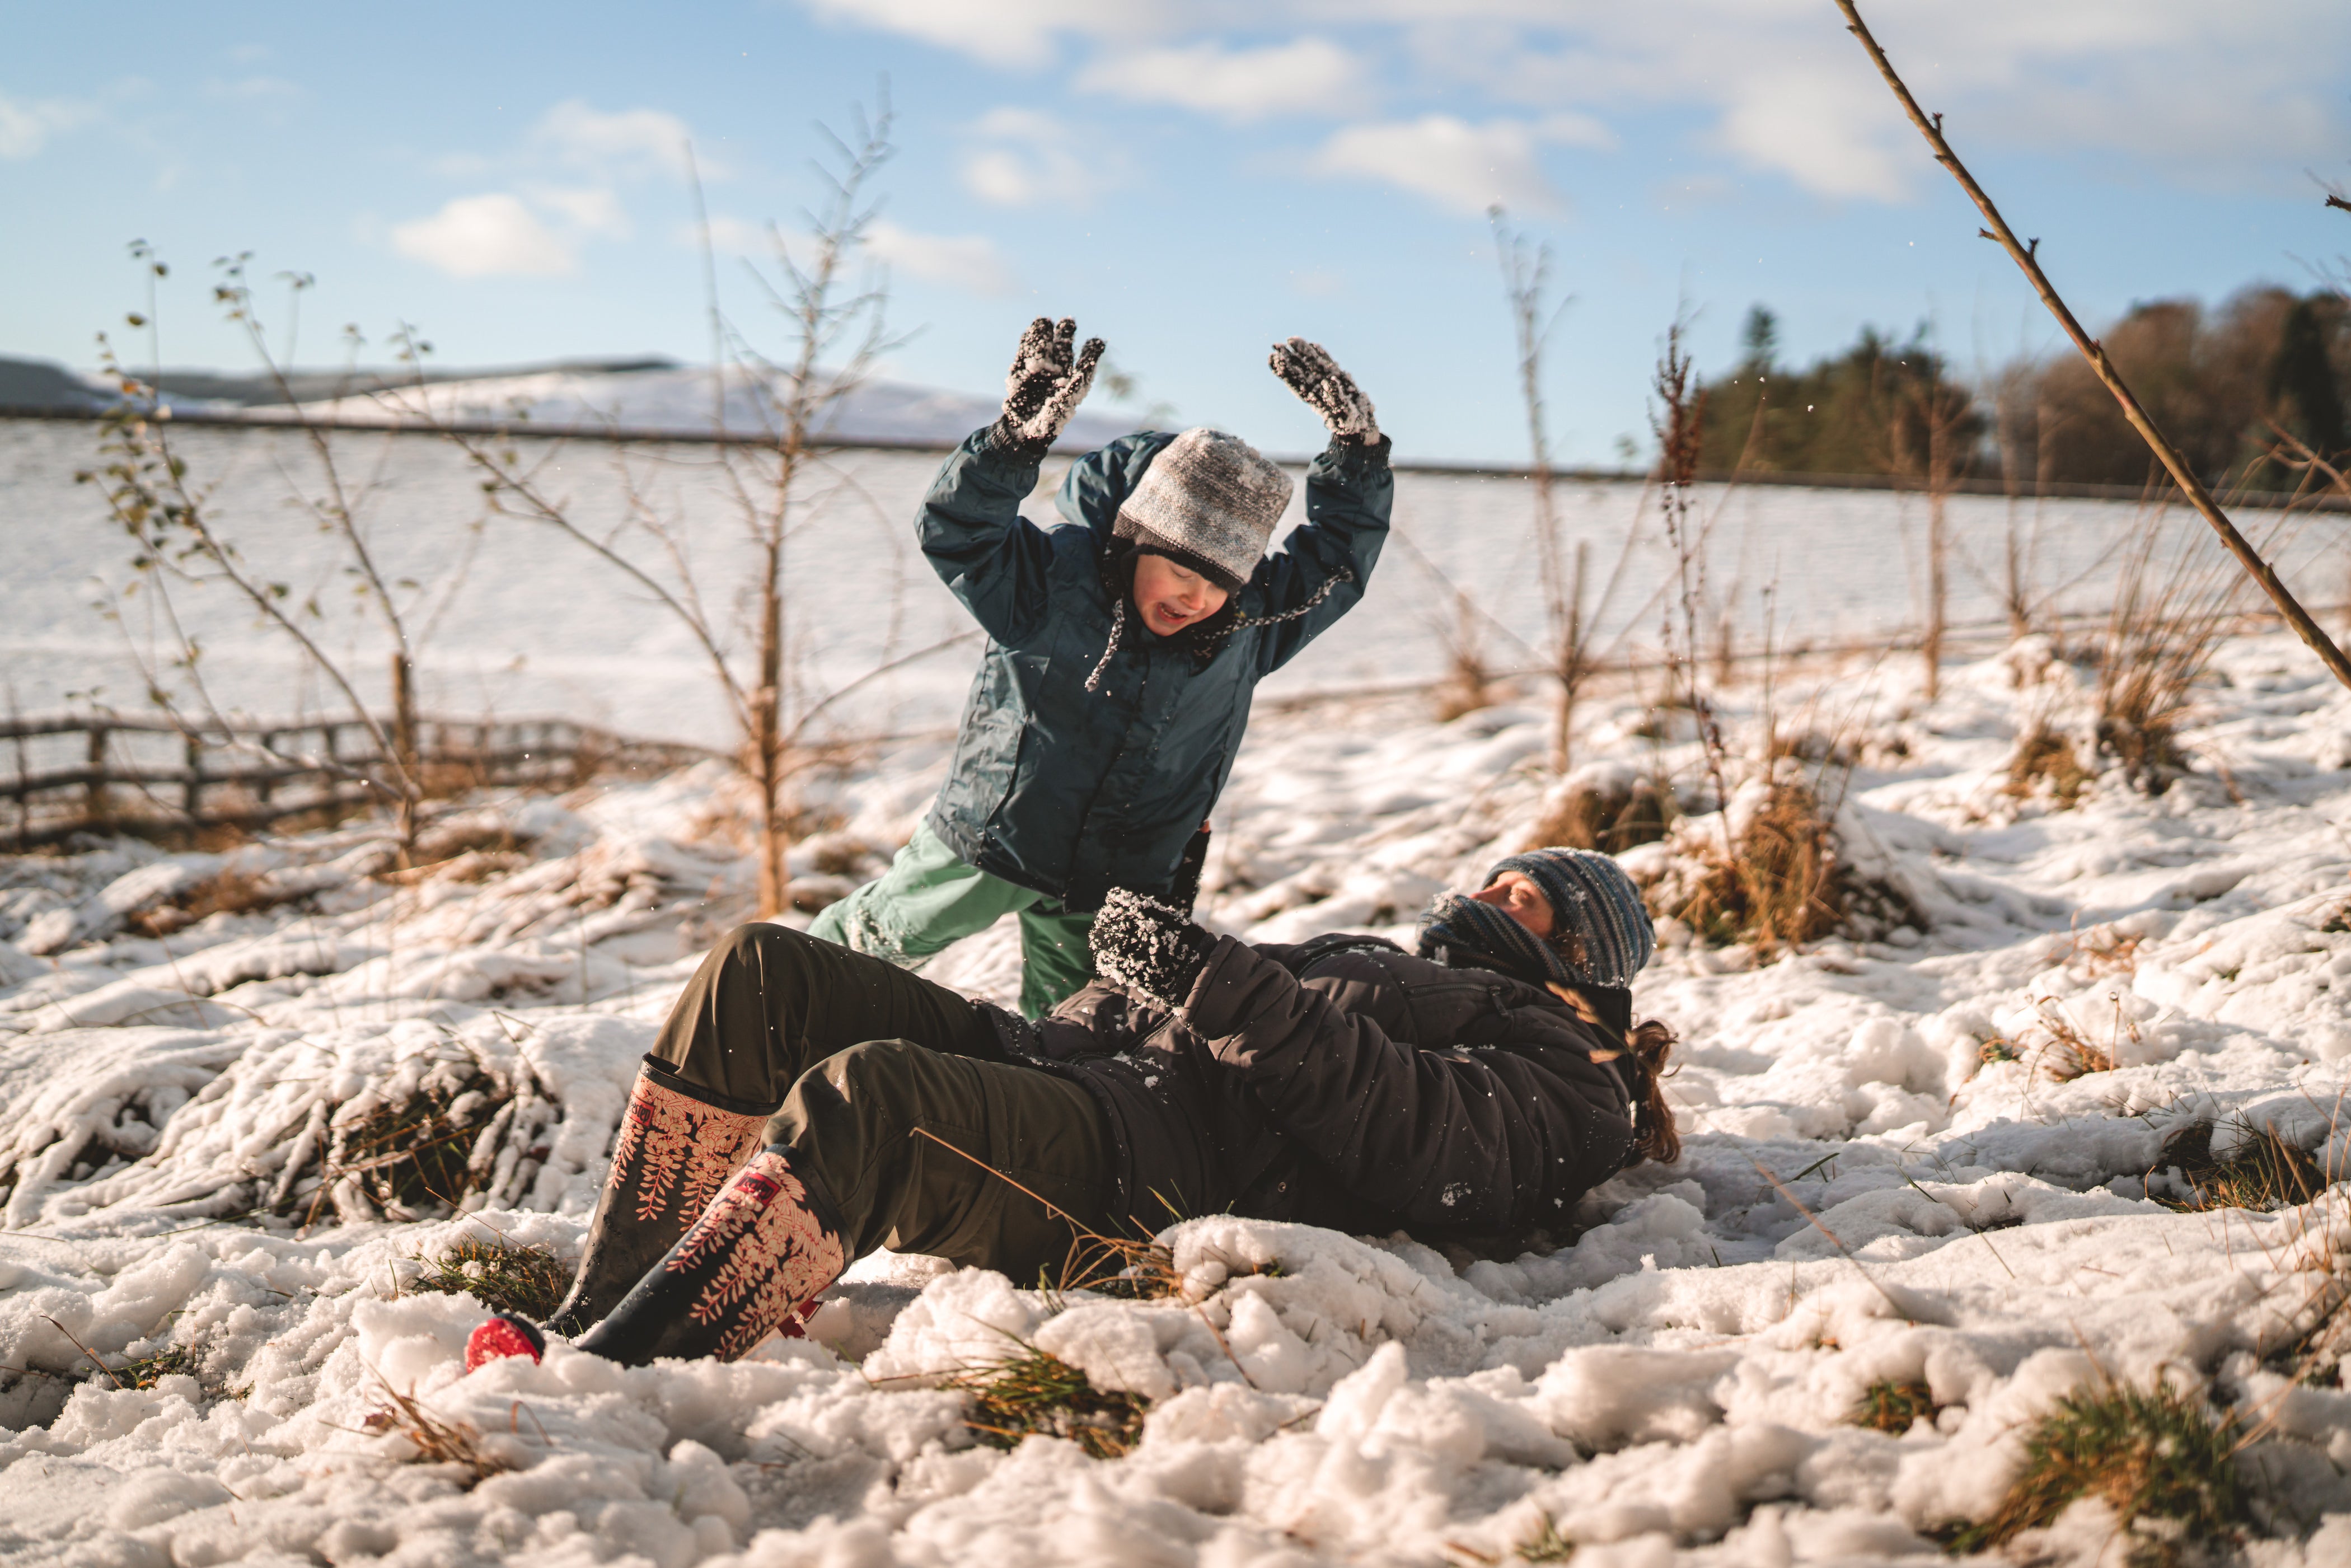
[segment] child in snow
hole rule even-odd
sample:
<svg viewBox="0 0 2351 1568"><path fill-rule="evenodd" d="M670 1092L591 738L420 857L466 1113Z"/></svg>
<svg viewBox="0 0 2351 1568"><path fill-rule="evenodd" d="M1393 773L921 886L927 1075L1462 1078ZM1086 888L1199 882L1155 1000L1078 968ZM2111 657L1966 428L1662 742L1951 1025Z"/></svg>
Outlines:
<svg viewBox="0 0 2351 1568"><path fill-rule="evenodd" d="M1079 1230L1119 1236L1220 1210L1374 1235L1399 1229L1504 1257L1564 1230L1581 1196L1630 1164L1678 1157L1679 1139L1657 1079L1674 1038L1660 1022L1633 1022L1629 985L1656 946L1637 888L1610 856L1550 848L1502 860L1475 894L1440 896L1424 920L1417 956L1375 936L1339 936L1260 946L1211 935L1166 904L1113 890L1090 934L1102 976L1035 1024L884 963L769 923L739 927L710 955L676 1005L634 1088L576 1281L549 1327L616 1361L745 1354L778 1328L794 1333L815 1298L856 1258L884 1245L1029 1280L1065 1262ZM544 1349L536 1325L501 1317L475 1330L468 1362Z"/></svg>
<svg viewBox="0 0 2351 1568"><path fill-rule="evenodd" d="M1307 472L1305 523L1270 560L1262 553L1290 498L1290 478L1239 438L1208 428L1123 436L1075 463L1057 499L1069 526L1042 528L1019 515L1048 449L1089 389L1103 344L1093 339L1073 354L1074 322L1036 319L1022 336L999 420L968 438L945 464L923 505L917 528L924 553L990 638L963 716L948 777L926 818L886 873L823 911L812 934L909 967L1018 910L1024 950L1021 1011L1038 1018L1091 977L1086 933L1106 892L1120 885L1191 908L1212 809L1243 737L1254 688L1359 601L1387 530L1394 486L1372 404L1320 347L1294 338L1272 350L1273 371L1324 418L1333 439Z"/></svg>

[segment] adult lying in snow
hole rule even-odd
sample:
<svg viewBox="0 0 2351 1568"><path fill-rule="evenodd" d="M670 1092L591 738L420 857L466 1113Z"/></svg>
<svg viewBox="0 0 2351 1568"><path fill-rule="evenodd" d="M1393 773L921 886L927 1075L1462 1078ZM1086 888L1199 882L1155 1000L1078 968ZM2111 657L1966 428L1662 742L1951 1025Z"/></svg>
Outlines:
<svg viewBox="0 0 2351 1568"><path fill-rule="evenodd" d="M549 1327L616 1361L744 1354L797 1317L852 1259L883 1245L1028 1278L1067 1257L1078 1227L1120 1235L1210 1211L1513 1249L1565 1221L1580 1196L1640 1158L1676 1159L1679 1142L1656 1078L1674 1039L1659 1022L1631 1023L1629 982L1654 952L1654 932L1633 883L1608 855L1554 848L1504 859L1473 895L1442 895L1424 919L1417 956L1375 936L1345 936L1255 946L1209 934L1171 908L1121 890L1108 900L1092 938L1102 976L1034 1025L866 956L770 924L739 927L708 957L680 999L634 1089L577 1279ZM530 1324L497 1318L476 1332L468 1360L540 1348Z"/></svg>

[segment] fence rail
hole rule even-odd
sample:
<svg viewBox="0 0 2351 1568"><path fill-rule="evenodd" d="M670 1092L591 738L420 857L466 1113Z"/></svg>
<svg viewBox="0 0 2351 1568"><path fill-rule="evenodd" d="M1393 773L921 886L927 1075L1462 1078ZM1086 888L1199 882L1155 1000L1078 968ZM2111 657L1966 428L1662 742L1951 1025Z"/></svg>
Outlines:
<svg viewBox="0 0 2351 1568"><path fill-rule="evenodd" d="M188 731L162 718L103 714L0 720L0 798L11 805L5 842L19 852L85 831L127 831L157 836L187 836L212 829L258 830L296 818L338 818L385 802L365 771L384 763L373 732L357 719L242 724ZM639 740L563 719L469 721L419 717L415 751L426 794L448 795L486 786L568 789L601 774L663 772L712 755L698 747ZM393 728L388 716L378 722L382 734Z"/></svg>

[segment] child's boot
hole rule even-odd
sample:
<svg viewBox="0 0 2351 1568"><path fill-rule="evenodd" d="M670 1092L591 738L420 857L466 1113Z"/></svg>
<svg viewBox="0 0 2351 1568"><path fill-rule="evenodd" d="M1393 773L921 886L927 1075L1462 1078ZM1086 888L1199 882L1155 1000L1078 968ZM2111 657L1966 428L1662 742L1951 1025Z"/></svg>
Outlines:
<svg viewBox="0 0 2351 1568"><path fill-rule="evenodd" d="M770 1333L797 1322L799 1311L841 1273L848 1260L840 1224L829 1200L794 1167L789 1151L780 1144L762 1151L721 1191L690 1229L607 1316L577 1342L578 1348L630 1365L657 1359L712 1356L730 1362L748 1353Z"/></svg>
<svg viewBox="0 0 2351 1568"><path fill-rule="evenodd" d="M672 1247L759 1145L769 1112L752 1111L696 1088L649 1058L634 1084L622 1119L611 1166L571 1289L545 1325L552 1333L574 1338L607 1315Z"/></svg>

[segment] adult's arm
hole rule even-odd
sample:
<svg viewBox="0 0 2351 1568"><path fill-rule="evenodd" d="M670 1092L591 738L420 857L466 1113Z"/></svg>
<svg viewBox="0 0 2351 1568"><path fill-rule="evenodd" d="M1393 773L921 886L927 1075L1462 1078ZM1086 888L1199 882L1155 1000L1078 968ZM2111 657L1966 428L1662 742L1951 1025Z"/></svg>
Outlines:
<svg viewBox="0 0 2351 1568"><path fill-rule="evenodd" d="M1617 1169L1630 1148L1630 1122L1609 1069L1568 1047L1525 1053L1500 1050L1425 1049L1397 1041L1370 1018L1343 1009L1316 987L1300 983L1275 959L1229 937L1218 939L1183 1005L1186 1020L1223 1064L1241 1076L1276 1129L1326 1163L1354 1193L1416 1227L1503 1231L1553 1218L1544 1202L1593 1186Z"/></svg>
<svg viewBox="0 0 2351 1568"><path fill-rule="evenodd" d="M947 457L922 504L917 521L918 542L935 571L991 637L1007 647L1023 646L1040 633L1049 613L1051 546L1045 532L1020 516L1019 507L1035 488L1042 457L1004 438L993 425L971 434Z"/></svg>
<svg viewBox="0 0 2351 1568"><path fill-rule="evenodd" d="M1294 530L1268 564L1268 615L1283 615L1311 605L1304 613L1268 627L1262 647L1266 673L1278 669L1360 601L1389 530L1395 486L1389 465L1390 440L1383 436L1369 444L1335 439L1308 467L1304 524Z"/></svg>

